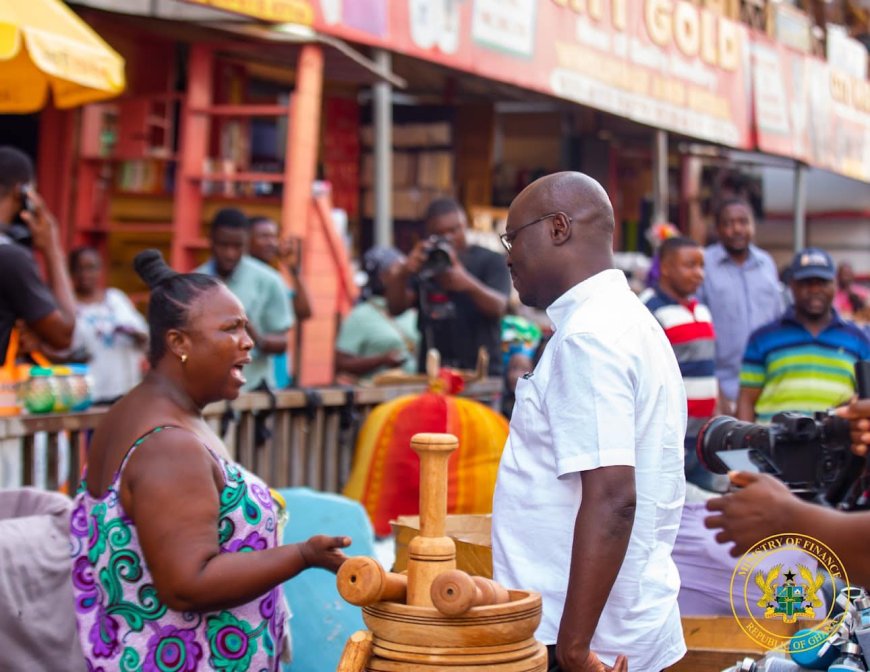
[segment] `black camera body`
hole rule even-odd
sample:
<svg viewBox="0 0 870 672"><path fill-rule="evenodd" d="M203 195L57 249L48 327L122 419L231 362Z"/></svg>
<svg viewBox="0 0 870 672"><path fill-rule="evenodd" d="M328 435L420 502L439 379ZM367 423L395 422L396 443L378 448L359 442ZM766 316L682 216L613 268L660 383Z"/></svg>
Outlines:
<svg viewBox="0 0 870 672"><path fill-rule="evenodd" d="M421 281L425 282L434 278L451 267L452 263L451 257L452 247L446 238L439 236L432 236L426 242L424 246L425 260L418 274Z"/></svg>
<svg viewBox="0 0 870 672"><path fill-rule="evenodd" d="M699 460L704 467L717 474L724 474L732 470L752 470L773 475L785 483L796 495L835 505L843 501L853 483L861 474L865 461L851 453L850 423L829 410L808 415L788 411L775 415L769 426L745 422L726 416L718 416L710 419L699 432L696 447ZM860 361L854 364L859 396L866 399L870 382L870 361Z"/></svg>
<svg viewBox="0 0 870 672"><path fill-rule="evenodd" d="M697 451L701 464L714 473L723 474L735 469L744 470L754 467L757 471L773 475L785 483L796 494L813 499L823 494L829 501L842 499L841 491L857 476L854 463L862 461L851 453L849 422L827 411L808 416L798 413L781 413L774 416L769 426L739 421L727 416L716 416L706 423L698 434Z"/></svg>

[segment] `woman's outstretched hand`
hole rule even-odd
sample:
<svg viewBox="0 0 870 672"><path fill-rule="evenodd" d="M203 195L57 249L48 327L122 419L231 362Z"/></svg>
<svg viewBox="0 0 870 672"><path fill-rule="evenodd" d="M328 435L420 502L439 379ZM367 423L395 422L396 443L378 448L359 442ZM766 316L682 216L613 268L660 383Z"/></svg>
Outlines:
<svg viewBox="0 0 870 672"><path fill-rule="evenodd" d="M316 535L300 544L300 550L307 567L319 567L335 573L347 558L341 549L348 547L351 543L351 538L345 536L335 537L324 535Z"/></svg>

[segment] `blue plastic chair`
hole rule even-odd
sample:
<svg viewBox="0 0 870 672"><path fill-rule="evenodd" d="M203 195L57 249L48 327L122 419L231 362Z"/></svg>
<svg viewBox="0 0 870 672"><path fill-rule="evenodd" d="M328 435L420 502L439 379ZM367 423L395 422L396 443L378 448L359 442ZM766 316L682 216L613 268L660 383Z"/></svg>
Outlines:
<svg viewBox="0 0 870 672"><path fill-rule="evenodd" d="M293 614L290 622L293 645L293 662L282 669L294 672L322 672L326 670L335 670L348 637L356 631L365 628L360 609L344 601L338 593L334 574L321 569L310 569L284 583L283 588ZM374 555L374 532L366 512L359 502L335 494L318 492L305 487L278 490L286 500L289 517L282 540L286 544L303 541L316 534L351 536L353 544L344 552L348 555Z"/></svg>

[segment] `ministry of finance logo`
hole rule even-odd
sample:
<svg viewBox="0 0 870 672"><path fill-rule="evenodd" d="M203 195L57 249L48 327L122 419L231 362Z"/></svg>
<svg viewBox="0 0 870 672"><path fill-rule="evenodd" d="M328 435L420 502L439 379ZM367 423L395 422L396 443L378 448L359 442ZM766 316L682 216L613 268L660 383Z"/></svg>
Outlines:
<svg viewBox="0 0 870 672"><path fill-rule="evenodd" d="M822 594L827 585L827 595L836 595L839 591L837 581L849 582L842 563L831 549L817 539L796 533L787 533L766 538L756 544L740 558L731 578L731 607L740 627L754 641L768 650L786 646L794 632L800 628L793 625L800 621L814 621L806 626L815 630L828 629L834 604L824 605Z"/></svg>

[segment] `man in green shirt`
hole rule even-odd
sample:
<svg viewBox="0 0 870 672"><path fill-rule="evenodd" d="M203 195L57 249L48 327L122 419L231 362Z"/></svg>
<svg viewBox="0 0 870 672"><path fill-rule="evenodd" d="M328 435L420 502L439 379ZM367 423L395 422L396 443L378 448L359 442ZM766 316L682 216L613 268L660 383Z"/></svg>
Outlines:
<svg viewBox="0 0 870 672"><path fill-rule="evenodd" d="M293 326L293 319L286 290L280 274L269 266L247 255L249 233L248 220L241 211L227 207L216 214L211 224L211 258L195 271L220 278L242 303L249 321L248 331L255 344L251 364L247 365L244 372L247 381L243 389L251 390L266 382L273 390L276 385L272 356L286 351L288 330Z"/></svg>

